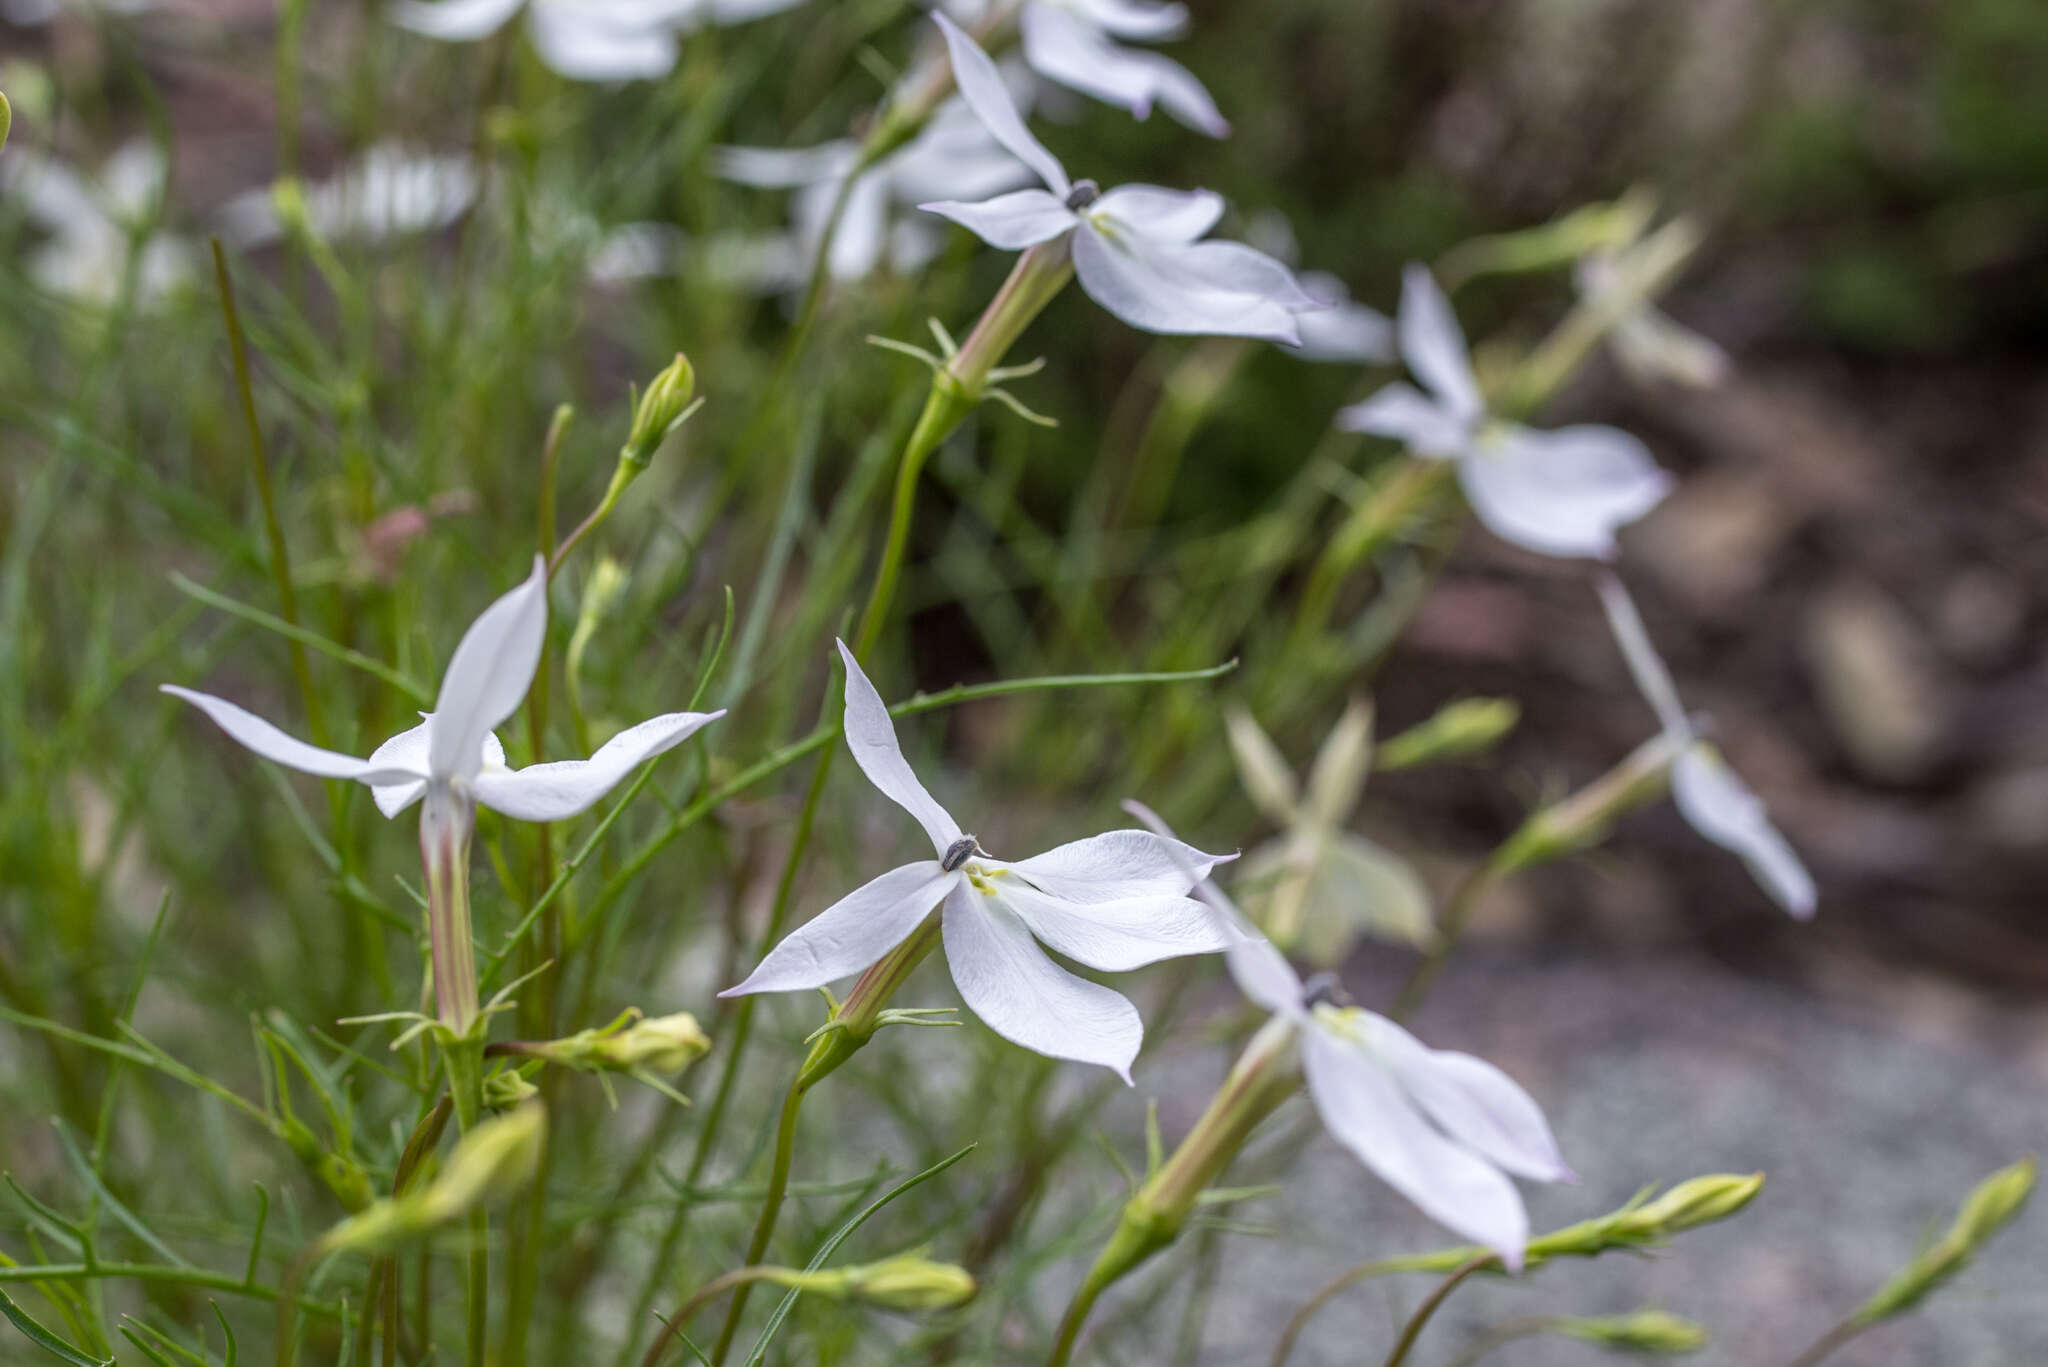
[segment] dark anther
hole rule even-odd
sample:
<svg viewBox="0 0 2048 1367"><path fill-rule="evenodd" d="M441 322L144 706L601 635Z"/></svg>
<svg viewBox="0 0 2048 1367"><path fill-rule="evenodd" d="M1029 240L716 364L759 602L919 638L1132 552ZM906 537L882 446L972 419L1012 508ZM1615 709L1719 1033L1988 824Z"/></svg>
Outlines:
<svg viewBox="0 0 2048 1367"><path fill-rule="evenodd" d="M1098 184L1089 178L1073 183L1064 203L1069 209L1077 211L1084 209L1098 198L1101 192Z"/></svg>
<svg viewBox="0 0 2048 1367"><path fill-rule="evenodd" d="M947 872L956 871L978 848L976 837L972 835L963 835L949 846L942 859L942 869Z"/></svg>
<svg viewBox="0 0 2048 1367"><path fill-rule="evenodd" d="M1354 1004L1335 973L1324 972L1314 975L1303 986L1303 1006L1310 1009L1323 1004L1327 1004L1342 1008L1348 1008Z"/></svg>

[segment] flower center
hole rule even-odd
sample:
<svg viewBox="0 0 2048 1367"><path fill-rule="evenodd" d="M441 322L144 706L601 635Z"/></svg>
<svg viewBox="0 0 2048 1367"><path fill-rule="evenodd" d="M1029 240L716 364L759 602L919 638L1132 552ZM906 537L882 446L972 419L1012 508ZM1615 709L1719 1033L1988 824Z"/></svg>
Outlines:
<svg viewBox="0 0 2048 1367"><path fill-rule="evenodd" d="M942 869L949 873L958 870L977 849L977 838L971 834L965 834L951 843L941 860Z"/></svg>
<svg viewBox="0 0 2048 1367"><path fill-rule="evenodd" d="M1101 192L1099 184L1091 179L1083 179L1073 184L1065 200L1066 207L1077 212L1086 208L1098 198Z"/></svg>

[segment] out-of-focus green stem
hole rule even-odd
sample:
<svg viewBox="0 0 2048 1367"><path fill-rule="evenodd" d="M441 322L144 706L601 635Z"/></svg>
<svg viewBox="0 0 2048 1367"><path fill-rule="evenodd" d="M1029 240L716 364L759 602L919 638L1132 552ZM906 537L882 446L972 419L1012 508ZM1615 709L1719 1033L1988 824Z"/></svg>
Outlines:
<svg viewBox="0 0 2048 1367"><path fill-rule="evenodd" d="M1489 1253L1473 1258L1444 1279L1418 1307L1406 1324L1401 1336L1385 1361L1384 1367L1402 1367L1425 1326L1449 1296L1461 1283L1483 1268L1498 1261L1497 1255Z"/></svg>

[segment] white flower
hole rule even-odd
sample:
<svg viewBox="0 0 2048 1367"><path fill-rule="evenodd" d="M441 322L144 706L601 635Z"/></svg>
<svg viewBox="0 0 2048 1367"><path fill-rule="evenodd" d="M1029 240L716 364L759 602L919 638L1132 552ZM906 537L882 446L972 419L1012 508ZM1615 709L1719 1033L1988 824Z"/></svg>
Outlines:
<svg viewBox="0 0 2048 1367"><path fill-rule="evenodd" d="M1813 915L1818 897L1813 878L1788 843L1770 822L1764 805L1746 786L1684 712L1668 670L1655 649L1631 597L1613 575L1602 575L1597 585L1603 606L1630 670L1675 751L1671 772L1672 796L1681 814L1702 836L1740 856L1758 883L1790 914L1803 920Z"/></svg>
<svg viewBox="0 0 2048 1367"><path fill-rule="evenodd" d="M1372 763L1372 718L1369 704L1355 700L1319 749L1307 780L1306 794L1266 733L1241 706L1226 714L1227 735L1245 786L1255 805L1281 829L1281 834L1245 857L1240 886L1257 889L1251 902L1257 923L1280 945L1325 968L1343 962L1361 931L1424 947L1436 940L1428 892L1407 861L1376 843L1344 829L1358 806Z"/></svg>
<svg viewBox="0 0 2048 1367"><path fill-rule="evenodd" d="M1394 321L1375 308L1352 301L1348 286L1338 277L1325 271L1297 271L1297 278L1304 291L1325 305L1297 316L1301 344L1289 353L1298 359L1317 362L1372 364L1390 362L1397 358ZM1247 243L1294 268L1300 261L1300 245L1291 224L1277 210L1262 209L1253 216L1246 233Z"/></svg>
<svg viewBox="0 0 2048 1367"><path fill-rule="evenodd" d="M1433 1219L1496 1252L1511 1271L1521 1269L1528 1236L1528 1217L1509 1173L1540 1181L1575 1181L1536 1102L1501 1070L1471 1055L1430 1049L1393 1020L1334 1000L1340 994L1322 978L1306 986L1278 950L1251 931L1241 912L1210 882L1196 889L1235 934L1226 955L1231 974L1247 997L1296 1029L1309 1096L1330 1135ZM1143 805L1127 801L1126 807L1167 840L1173 833Z"/></svg>
<svg viewBox="0 0 2048 1367"><path fill-rule="evenodd" d="M1339 427L1400 439L1417 457L1455 460L1461 486L1478 519L1502 539L1547 556L1610 558L1615 553L1615 531L1645 514L1666 496L1672 482L1636 437L1609 426L1580 425L1545 431L1490 418L1471 367L1464 336L1444 294L1424 266L1407 267L1396 328L1406 366L1429 394L1398 381L1338 415Z"/></svg>
<svg viewBox="0 0 2048 1367"><path fill-rule="evenodd" d="M1115 39L1155 42L1178 37L1186 30L1187 12L1185 5L1143 3L1139 0L1024 0L1017 15L1023 55L1030 68L1049 80L1106 103L1124 108L1141 120L1148 117L1155 102L1184 125L1216 138L1228 136L1230 128L1202 83L1179 64L1159 54L1121 46ZM980 0L955 0L948 8L963 21L972 22L987 8Z"/></svg>
<svg viewBox="0 0 2048 1367"><path fill-rule="evenodd" d="M1025 189L980 202L940 201L920 206L964 225L993 246L1015 251L1070 234L1074 267L1084 290L1111 312L1141 330L1167 334L1236 335L1299 344L1295 314L1323 306L1303 290L1283 264L1240 243L1197 240L1213 226L1224 208L1220 197L1208 191L1180 192L1147 185L1128 185L1100 194L1092 181L1072 182L1057 159L1028 131L989 57L944 14L933 14L945 35L961 95L997 140L1036 173L1048 189Z"/></svg>
<svg viewBox="0 0 2048 1367"><path fill-rule="evenodd" d="M1697 388L1711 388L1725 381L1732 365L1725 351L1711 340L1683 326L1647 302L1639 302L1615 321L1607 335L1609 349L1622 368L1640 384L1669 381ZM1582 297L1593 303L1621 287L1629 266L1625 255L1597 251L1580 259L1575 269L1575 282Z"/></svg>
<svg viewBox="0 0 2048 1367"><path fill-rule="evenodd" d="M1001 1036L1043 1055L1107 1066L1126 1081L1144 1034L1136 1010L1123 996L1055 965L1039 943L1094 969L1122 972L1172 957L1222 950L1229 939L1208 908L1186 893L1221 860L1144 831L1119 830L1080 840L1014 863L991 857L926 791L902 755L886 706L843 642L838 646L846 668L845 737L856 762L877 789L918 821L932 842L937 858L905 864L858 888L782 940L744 981L720 996L807 990L862 972L912 935L940 903L942 941L950 971L966 1005Z"/></svg>
<svg viewBox="0 0 2048 1367"><path fill-rule="evenodd" d="M848 194L829 254L828 266L832 279L849 282L867 277L886 259L893 270L904 275L927 265L942 245L941 235L927 220L898 218L898 210L947 194L976 198L994 195L1029 181L1031 172L994 139L963 101L946 101L916 139L863 174ZM846 180L860 164L860 147L849 139L803 149L719 148L717 169L728 180L756 187L794 189L792 212L796 247L806 260L812 260Z"/></svg>
<svg viewBox="0 0 2048 1367"><path fill-rule="evenodd" d="M724 712L664 714L627 728L601 746L589 760L542 763L511 770L493 730L520 706L538 666L546 629L547 589L545 565L538 556L528 580L493 603L468 628L449 661L434 709L418 726L390 738L364 760L307 744L225 699L171 685L161 689L200 708L233 739L263 757L310 774L365 783L383 814L391 818L431 791L446 793L524 821L559 821L583 812L641 763L673 747Z"/></svg>
<svg viewBox="0 0 2048 1367"><path fill-rule="evenodd" d="M497 31L524 6L529 34L542 60L560 75L577 81L616 82L657 77L672 71L679 54L677 33L704 26L738 23L789 8L802 0L401 0L390 13L394 21L415 32L446 41L474 41Z"/></svg>
<svg viewBox="0 0 2048 1367"><path fill-rule="evenodd" d="M326 180L305 186L303 200L307 224L323 240L349 238L373 242L437 230L455 222L474 202L480 185L473 162L467 155L422 152L388 142L371 147L360 160ZM223 234L238 245L251 248L273 242L284 233L274 187L239 194L219 210Z"/></svg>
<svg viewBox="0 0 2048 1367"><path fill-rule="evenodd" d="M63 164L17 147L0 166L0 185L29 221L50 235L27 255L27 272L41 289L81 303L111 304L124 282L138 234L148 226L164 194L166 166L154 143L138 140L124 145L105 162L97 177L89 180ZM193 274L194 252L186 241L155 232L142 242L135 265L137 301L147 306L184 284Z"/></svg>

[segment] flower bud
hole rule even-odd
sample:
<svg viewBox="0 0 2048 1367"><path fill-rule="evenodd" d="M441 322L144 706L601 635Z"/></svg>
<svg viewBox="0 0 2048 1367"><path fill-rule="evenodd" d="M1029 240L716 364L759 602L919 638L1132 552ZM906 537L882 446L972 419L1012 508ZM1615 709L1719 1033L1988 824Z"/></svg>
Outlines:
<svg viewBox="0 0 2048 1367"><path fill-rule="evenodd" d="M383 1253L426 1236L485 1204L505 1201L529 1184L537 1172L545 1139L545 1112L538 1101L525 1103L506 1115L481 1122L457 1144L442 1172L431 1183L396 1197L379 1200L334 1227L321 1240L322 1252Z"/></svg>
<svg viewBox="0 0 2048 1367"><path fill-rule="evenodd" d="M0 149L4 149L11 126L11 107L4 93L0 91Z"/></svg>
<svg viewBox="0 0 2048 1367"><path fill-rule="evenodd" d="M2029 1156L1985 1179L1968 1195L1949 1230L1896 1275L1852 1316L1852 1323L1867 1326L1911 1308L1967 1265L1978 1249L2014 1217L2030 1196L2038 1176L2038 1160Z"/></svg>
<svg viewBox="0 0 2048 1367"><path fill-rule="evenodd" d="M621 454L621 460L636 469L645 468L662 442L688 415L694 394L694 371L685 356L679 352L672 363L653 379L645 392L637 397L631 430Z"/></svg>
<svg viewBox="0 0 2048 1367"><path fill-rule="evenodd" d="M1612 769L1580 790L1531 814L1494 856L1495 874L1503 874L1549 862L1591 848L1605 839L1614 822L1622 816L1659 798L1668 789L1671 764L1679 751L1671 738L1660 733L1641 745Z"/></svg>
<svg viewBox="0 0 2048 1367"><path fill-rule="evenodd" d="M1472 698L1453 701L1427 720L1381 743L1374 767L1385 771L1468 757L1490 749L1516 727L1520 714L1519 704L1510 698Z"/></svg>
<svg viewBox="0 0 2048 1367"><path fill-rule="evenodd" d="M977 1282L965 1269L911 1253L847 1270L847 1296L872 1304L903 1310L940 1310L963 1304L978 1292Z"/></svg>
<svg viewBox="0 0 2048 1367"><path fill-rule="evenodd" d="M1738 1213L1750 1203L1765 1183L1763 1173L1746 1175L1708 1175L1682 1182L1657 1199L1630 1212L1625 1220L1631 1228L1649 1231L1660 1237L1705 1224L1717 1222Z"/></svg>
<svg viewBox="0 0 2048 1367"><path fill-rule="evenodd" d="M538 1088L518 1071L502 1070L491 1074L482 1080L484 1108L494 1112L509 1111L538 1094Z"/></svg>
<svg viewBox="0 0 2048 1367"><path fill-rule="evenodd" d="M1675 1355L1693 1352L1705 1347L1709 1338L1708 1332L1700 1325L1663 1311L1644 1310L1622 1315L1557 1319L1549 1326L1554 1332L1612 1350L1650 1355Z"/></svg>
<svg viewBox="0 0 2048 1367"><path fill-rule="evenodd" d="M643 1070L674 1076L710 1050L710 1041L691 1014L684 1012L641 1021L599 1042L595 1052L607 1067L629 1072Z"/></svg>

